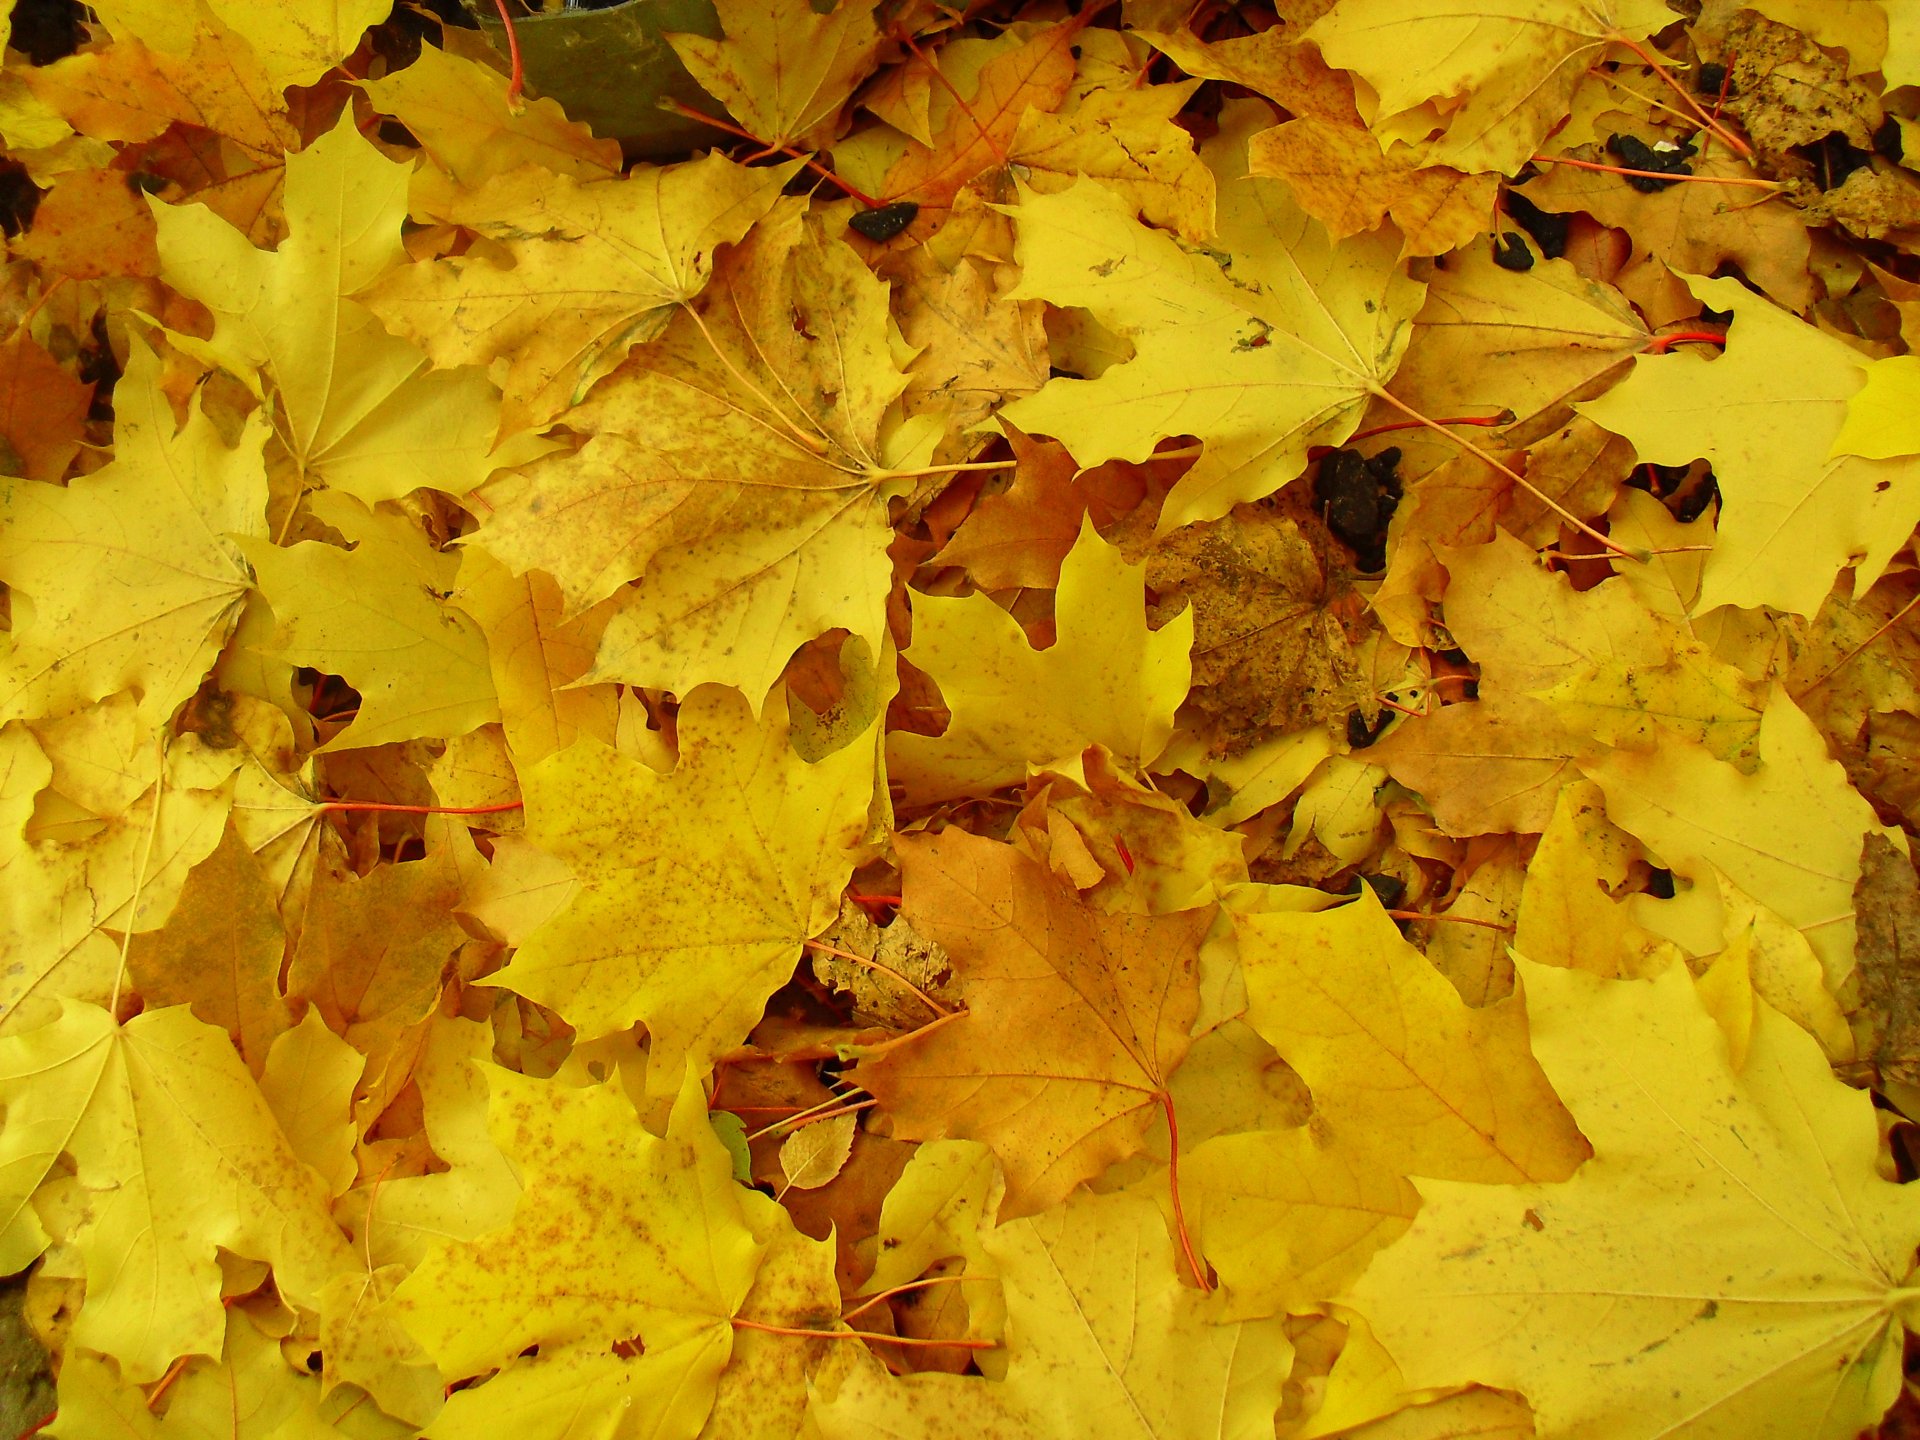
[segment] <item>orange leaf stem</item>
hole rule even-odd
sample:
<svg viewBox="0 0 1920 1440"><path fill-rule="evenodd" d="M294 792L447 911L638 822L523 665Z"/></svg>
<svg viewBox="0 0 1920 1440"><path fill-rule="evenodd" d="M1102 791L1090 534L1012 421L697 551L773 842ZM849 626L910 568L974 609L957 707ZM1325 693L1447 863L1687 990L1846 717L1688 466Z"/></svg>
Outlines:
<svg viewBox="0 0 1920 1440"><path fill-rule="evenodd" d="M947 91L963 114L973 123L982 140L994 156L998 166L1004 169L1008 164L1008 157L978 117L967 100L920 48L913 37L903 31L899 37L906 47L928 70L936 81Z"/></svg>
<svg viewBox="0 0 1920 1440"><path fill-rule="evenodd" d="M511 76L507 99L510 111L518 115L523 107L522 95L524 82L524 73L522 57L516 29L505 0L495 0L495 5L504 28L508 44L511 68Z"/></svg>
<svg viewBox="0 0 1920 1440"><path fill-rule="evenodd" d="M1651 171L1577 159L1570 157L1550 157L1535 155L1529 158L1535 163L1569 166L1599 172L1634 177L1641 177L1671 182L1687 182L1763 188L1776 193L1784 187L1776 182L1759 178L1708 176Z"/></svg>
<svg viewBox="0 0 1920 1440"><path fill-rule="evenodd" d="M1487 427L1497 427L1513 423L1516 417L1512 410L1504 409L1495 415L1486 417L1449 417L1432 423L1443 425L1457 425ZM1403 420L1379 425L1356 433L1349 437L1348 443L1395 431L1426 428L1426 421Z"/></svg>
<svg viewBox="0 0 1920 1440"><path fill-rule="evenodd" d="M456 807L424 806L382 802L362 802L335 800L320 803L316 808L323 812L380 812L426 814L490 814L522 809L524 801L502 802L486 806Z"/></svg>
<svg viewBox="0 0 1920 1440"><path fill-rule="evenodd" d="M1681 343L1709 343L1724 347L1727 342L1724 334L1710 331L1682 331L1654 337L1645 349L1649 353L1664 353L1674 345Z"/></svg>
<svg viewBox="0 0 1920 1440"><path fill-rule="evenodd" d="M1459 448L1472 455L1525 490L1578 531L1599 543L1608 551L1639 563L1645 563L1648 557L1642 553L1626 549L1588 524L1485 449L1445 428L1442 423L1428 418L1379 385L1370 387L1374 394L1419 424L1444 436Z"/></svg>
<svg viewBox="0 0 1920 1440"><path fill-rule="evenodd" d="M9 337L26 333L33 319L52 294L58 291L66 282L69 277L63 274L57 276L42 291L16 323Z"/></svg>
<svg viewBox="0 0 1920 1440"><path fill-rule="evenodd" d="M1720 137L1742 158L1750 159L1753 153L1752 148L1718 121L1716 117L1701 107L1696 99L1672 74L1657 56L1640 42L1617 32L1609 38L1630 49L1646 63L1658 78L1677 94L1688 108L1711 133Z"/></svg>
<svg viewBox="0 0 1920 1440"><path fill-rule="evenodd" d="M1177 1236L1182 1254L1200 1290L1204 1293L1211 1293L1214 1287L1194 1250L1182 1206L1178 1168L1180 1145L1175 1109L1170 1094L1163 1089L1155 1093L1161 1104L1169 1130L1169 1192Z"/></svg>
<svg viewBox="0 0 1920 1440"><path fill-rule="evenodd" d="M969 1013L964 1010L943 1013L935 1020L914 1030L874 1045L859 1047L859 1055L863 1058L873 1058L886 1054L899 1047L916 1041L934 1030Z"/></svg>
<svg viewBox="0 0 1920 1440"><path fill-rule="evenodd" d="M803 942L806 948L822 951L891 976L914 994L938 1016L948 1016L954 1013L937 1003L909 979L896 970L874 959L821 942L812 940Z"/></svg>
<svg viewBox="0 0 1920 1440"><path fill-rule="evenodd" d="M675 100L662 99L661 106L740 138L764 146L764 153L780 153L802 161L807 168L836 186L846 195L870 209L879 208L881 203L822 165L808 154L793 147L769 144L731 121L708 114Z"/></svg>
<svg viewBox="0 0 1920 1440"><path fill-rule="evenodd" d="M841 1319L847 1321L880 1303L897 1295L937 1285L960 1283L967 1281L990 1281L993 1277L962 1274L930 1277L903 1283L872 1295L850 1310L843 1312Z"/></svg>
<svg viewBox="0 0 1920 1440"><path fill-rule="evenodd" d="M879 1104L878 1100L871 1098L845 1105L842 1097L836 1095L826 1101L778 1120L744 1137L749 1142L763 1138L781 1130L796 1131L814 1123L838 1118L843 1115L854 1114ZM844 1108L836 1110L831 1107L844 1104Z"/></svg>
<svg viewBox="0 0 1920 1440"><path fill-rule="evenodd" d="M1458 917L1447 914L1428 914L1416 911L1386 910L1386 915L1391 919L1439 923L1454 923L1475 926L1511 933L1517 928L1510 924L1463 916Z"/></svg>
<svg viewBox="0 0 1920 1440"><path fill-rule="evenodd" d="M28 1437L37 1434L58 1419L59 1411L56 1409L43 1417L20 1434L20 1440L24 1440Z"/></svg>
<svg viewBox="0 0 1920 1440"><path fill-rule="evenodd" d="M735 1316L730 1323L736 1328L811 1339L833 1340L862 1339L881 1343L934 1348L993 1349L999 1348L998 1342L987 1340L943 1339L904 1337L854 1330L825 1331L801 1327L776 1326Z"/></svg>

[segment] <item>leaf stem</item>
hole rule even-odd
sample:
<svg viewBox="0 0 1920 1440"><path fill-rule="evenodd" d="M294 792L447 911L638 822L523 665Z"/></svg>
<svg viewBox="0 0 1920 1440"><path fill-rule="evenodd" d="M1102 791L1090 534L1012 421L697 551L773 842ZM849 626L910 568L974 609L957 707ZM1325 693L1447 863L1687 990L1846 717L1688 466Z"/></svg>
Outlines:
<svg viewBox="0 0 1920 1440"><path fill-rule="evenodd" d="M522 809L525 801L502 802L490 805L462 807L423 806L394 803L334 800L319 803L315 808L321 812L371 812L460 815L465 814L490 814Z"/></svg>
<svg viewBox="0 0 1920 1440"><path fill-rule="evenodd" d="M511 68L511 75L507 98L508 107L512 114L518 115L524 111L523 95L524 75L523 60L516 29L505 0L495 0L495 5L505 31L509 49Z"/></svg>
<svg viewBox="0 0 1920 1440"><path fill-rule="evenodd" d="M911 35L902 30L898 37L906 47L928 70L936 81L944 88L967 119L971 122L1001 169L1008 166L1008 156L995 140L967 101L944 73L928 58Z"/></svg>
<svg viewBox="0 0 1920 1440"><path fill-rule="evenodd" d="M1777 182L1763 179L1732 176L1709 176L1651 171L1577 159L1572 157L1549 157L1535 154L1529 158L1535 163L1566 166L1604 173L1654 179L1675 183L1699 183L1767 189L1771 192L1780 192L1784 187Z"/></svg>
<svg viewBox="0 0 1920 1440"><path fill-rule="evenodd" d="M1452 443L1517 484L1577 530L1615 554L1638 563L1646 563L1649 557L1644 553L1623 547L1582 520L1489 452L1468 439L1449 430L1441 423L1422 415L1375 381L1368 386L1373 394L1421 425L1443 435Z"/></svg>
<svg viewBox="0 0 1920 1440"><path fill-rule="evenodd" d="M1504 409L1495 415L1486 417L1450 417L1433 422L1440 425L1457 425L1494 428L1513 423L1516 417L1512 409ZM1425 421L1403 420L1373 427L1356 433L1348 438L1347 444L1385 433L1411 429L1425 428Z"/></svg>
<svg viewBox="0 0 1920 1440"><path fill-rule="evenodd" d="M937 1003L909 979L898 971L877 960L818 941L809 940L802 942L804 947L833 955L890 976L903 985L932 1010L936 1016L948 1016L954 1013Z"/></svg>
<svg viewBox="0 0 1920 1440"><path fill-rule="evenodd" d="M787 145L771 144L732 122L706 113L675 100L662 99L661 106L763 147L766 153L780 153L802 161L807 168L836 186L845 194L869 209L879 208L881 203L857 188L805 152Z"/></svg>
<svg viewBox="0 0 1920 1440"><path fill-rule="evenodd" d="M1645 348L1645 353L1664 353L1677 343L1709 343L1724 347L1728 343L1723 333L1699 330L1675 332L1654 337Z"/></svg>
<svg viewBox="0 0 1920 1440"><path fill-rule="evenodd" d="M934 1348L957 1348L982 1350L999 1348L999 1342L987 1340L949 1339L905 1337L849 1329L828 1331L802 1327L780 1326L749 1320L736 1316L729 1320L736 1329L748 1329L765 1333L823 1340L859 1339L888 1344Z"/></svg>
<svg viewBox="0 0 1920 1440"><path fill-rule="evenodd" d="M1744 159L1750 159L1753 153L1752 148L1724 126L1711 114L1701 107L1689 91L1677 81L1660 59L1640 42L1616 30L1609 38L1631 50L1643 60L1660 80L1673 90L1706 128L1723 140Z"/></svg>
<svg viewBox="0 0 1920 1440"><path fill-rule="evenodd" d="M119 961L111 993L108 1014L117 1024L118 1001L128 965L132 938L137 921L138 907L154 848L166 786L166 752L164 736L156 736L157 765L152 807L146 834L128 904L126 925L122 932Z"/></svg>
<svg viewBox="0 0 1920 1440"><path fill-rule="evenodd" d="M878 1304L897 1295L919 1289L939 1285L968 1282L992 1282L993 1276L960 1274L921 1278L885 1289L865 1299L853 1309L843 1312L841 1319L845 1322Z"/></svg>
<svg viewBox="0 0 1920 1440"><path fill-rule="evenodd" d="M1416 911L1396 910L1386 910L1386 915L1391 919L1435 923L1456 923L1513 933L1517 927L1511 924L1469 917L1446 914L1429 914Z"/></svg>
<svg viewBox="0 0 1920 1440"><path fill-rule="evenodd" d="M878 1101L872 1098L848 1104L841 1095L833 1095L827 1100L776 1121L744 1137L749 1142L766 1137L781 1129L797 1130L817 1122L836 1118L844 1114L853 1114L877 1105ZM845 1109L833 1110L835 1105L845 1105Z"/></svg>
<svg viewBox="0 0 1920 1440"><path fill-rule="evenodd" d="M1182 1206L1178 1169L1180 1145L1176 1114L1171 1095L1163 1088L1155 1093L1165 1115L1169 1132L1169 1193L1177 1237L1183 1257L1199 1289L1204 1293L1211 1293L1215 1288L1194 1249Z"/></svg>

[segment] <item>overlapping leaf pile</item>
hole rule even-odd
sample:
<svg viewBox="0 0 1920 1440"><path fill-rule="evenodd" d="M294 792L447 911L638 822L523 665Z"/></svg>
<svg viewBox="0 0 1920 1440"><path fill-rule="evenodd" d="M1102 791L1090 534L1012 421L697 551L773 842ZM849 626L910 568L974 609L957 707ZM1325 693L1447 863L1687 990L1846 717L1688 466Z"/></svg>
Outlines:
<svg viewBox="0 0 1920 1440"><path fill-rule="evenodd" d="M632 164L544 97L522 107L476 33L361 0L21 6L0 89L15 226L0 294L0 896L0 1256L58 1357L57 1435L487 1437L1855 1436L1899 1397L1920 1223L1907 1132L1920 1113L1920 909L1908 835L1920 826L1920 177L1920 23L1904 0L1281 0L1277 10L1132 0L1115 9L720 2L718 35L674 38L687 67L756 141L672 164Z"/></svg>

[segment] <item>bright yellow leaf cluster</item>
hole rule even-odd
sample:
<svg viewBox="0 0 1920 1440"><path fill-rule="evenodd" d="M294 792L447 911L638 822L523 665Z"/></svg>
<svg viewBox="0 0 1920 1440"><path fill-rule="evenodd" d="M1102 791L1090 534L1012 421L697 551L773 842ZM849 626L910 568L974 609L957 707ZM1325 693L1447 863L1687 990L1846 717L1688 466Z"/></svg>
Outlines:
<svg viewBox="0 0 1920 1440"><path fill-rule="evenodd" d="M1920 31L1903 0L1667 5L1661 0L1278 0L1222 9L723 0L650 29L650 5L510 5L529 74L512 77L493 5L18 3L0 25L0 225L0 1266L53 1358L40 1434L654 1439L1854 1437L1897 1402L1919 1306L1920 980L1920 553ZM646 74L706 98L661 130L609 120L607 83Z"/></svg>

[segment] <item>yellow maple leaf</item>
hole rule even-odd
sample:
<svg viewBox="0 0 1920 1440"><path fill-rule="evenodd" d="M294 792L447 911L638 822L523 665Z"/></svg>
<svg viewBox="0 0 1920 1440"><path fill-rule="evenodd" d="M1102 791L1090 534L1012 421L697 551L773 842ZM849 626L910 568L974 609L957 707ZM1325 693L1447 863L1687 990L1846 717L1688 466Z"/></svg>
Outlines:
<svg viewBox="0 0 1920 1440"><path fill-rule="evenodd" d="M568 119L558 103L548 98L529 99L518 114L507 105L508 77L476 60L427 45L410 65L362 83L378 108L403 123L419 143L433 170L415 172L412 197L418 213L424 177L438 170L453 185L470 192L491 179L529 165L580 181L610 178L620 170L620 147L613 139L596 139L584 124Z"/></svg>
<svg viewBox="0 0 1920 1440"><path fill-rule="evenodd" d="M1816 614L1843 566L1855 565L1855 594L1862 593L1883 573L1920 518L1920 458L1908 452L1880 460L1839 453L1851 399L1861 382L1861 357L1855 348L1757 297L1736 280L1688 277L1687 284L1704 303L1733 313L1724 355L1712 360L1691 353L1641 357L1628 378L1598 399L1579 405L1581 412L1631 441L1644 461L1685 464L1700 456L1712 460L1723 503L1693 613L1703 615L1721 605L1777 608L1808 616Z"/></svg>
<svg viewBox="0 0 1920 1440"><path fill-rule="evenodd" d="M528 1346L605 1354L615 1343L641 1337L648 1353L679 1351L670 1389L683 1434L695 1433L712 1401L714 1384L732 1349L731 1320L748 1294L765 1248L743 1214L748 1193L733 1183L731 1161L707 1121L705 1098L694 1071L685 1074L664 1138L645 1129L617 1079L582 1087L488 1066L491 1133L520 1176L522 1193L512 1220L497 1231L436 1246L394 1294L388 1306L451 1380L505 1367Z"/></svg>
<svg viewBox="0 0 1920 1440"><path fill-rule="evenodd" d="M208 0L208 7L221 23L242 35L266 67L276 91L291 85L310 85L354 50L365 29L385 18L389 8L384 0L335 0L319 7L299 0ZM180 54L188 52L200 30L197 7L183 7L165 0L106 0L95 12L115 36L130 35L159 50Z"/></svg>
<svg viewBox="0 0 1920 1440"><path fill-rule="evenodd" d="M873 752L855 743L809 766L788 747L785 700L771 699L758 723L738 695L715 685L690 694L679 713L679 762L668 776L584 738L527 773L527 838L572 867L580 885L565 909L528 937L506 969L488 979L558 1010L587 1039L645 1021L652 1037L651 1084L674 1085L684 1057L704 1066L751 1028L770 994L789 977L801 942L830 924L864 836L873 788Z"/></svg>
<svg viewBox="0 0 1920 1440"><path fill-rule="evenodd" d="M265 536L267 484L261 457L265 426L251 419L230 449L195 401L177 432L154 353L137 339L116 394L116 459L106 467L65 486L0 478L0 579L15 589L14 629L0 656L0 721L63 715L124 688L136 691L143 723L157 726L194 692L230 634L251 581L236 539Z"/></svg>
<svg viewBox="0 0 1920 1440"><path fill-rule="evenodd" d="M831 141L836 122L855 89L874 71L883 38L875 19L876 0L841 0L823 13L805 0L714 0L723 39L690 33L670 33L665 37L695 79L755 138L773 149L814 148Z"/></svg>
<svg viewBox="0 0 1920 1440"><path fill-rule="evenodd" d="M1180 1284L1163 1218L1152 1202L1133 1194L1078 1195L1040 1216L1015 1221L990 1232L982 1241L1007 1291L1009 1350L1005 1381L927 1374L892 1381L874 1364L855 1370L830 1397L817 1398L812 1412L827 1440L876 1440L899 1436L1049 1437L1053 1440L1265 1440L1274 1433L1274 1416L1292 1354L1281 1320L1231 1321L1211 1299Z"/></svg>
<svg viewBox="0 0 1920 1440"><path fill-rule="evenodd" d="M1378 94L1374 131L1383 140L1420 145L1427 163L1509 174L1519 169L1571 107L1575 93L1616 36L1640 41L1672 22L1664 0L1470 0L1466 3L1431 3L1427 0L1343 0L1305 33L1332 65L1362 74Z"/></svg>
<svg viewBox="0 0 1920 1440"><path fill-rule="evenodd" d="M316 511L358 543L352 551L312 540L281 548L259 539L245 544L261 591L279 619L271 643L258 648L345 678L362 697L356 717L325 748L340 749L427 737L454 737L499 718L485 636L470 618L444 601L454 586L458 557L434 550L414 522L388 512L370 512L346 496L322 494L310 499Z"/></svg>
<svg viewBox="0 0 1920 1440"><path fill-rule="evenodd" d="M905 383L890 353L886 287L797 200L786 200L720 262L712 287L569 414L569 423L592 437L579 453L552 458L491 484L481 498L493 508L477 541L518 574L537 567L556 578L572 615L639 576L605 623L595 666L583 679L660 686L684 694L707 680L735 685L757 704L799 646L834 627L845 628L879 654L891 568L885 499L902 446L931 447L939 423L933 416L893 431L883 423Z"/></svg>
<svg viewBox="0 0 1920 1440"><path fill-rule="evenodd" d="M1400 271L1397 240L1383 235L1356 237L1336 248L1320 225L1296 205L1281 182L1242 175L1243 164L1215 159L1221 193L1218 250L1190 248L1134 219L1132 205L1093 181L1053 195L1028 193L1014 212L1023 277L1013 296L1081 307L1134 346L1135 357L1109 367L1096 379L1054 378L1035 395L1014 401L1001 412L1024 430L1054 435L1087 467L1117 458L1144 461L1167 436L1194 434L1205 443L1204 453L1164 502L1159 530L1223 515L1236 504L1264 497L1302 473L1310 446L1337 443L1352 433L1371 394L1393 373L1424 290ZM1209 154L1241 154L1224 135Z"/></svg>
<svg viewBox="0 0 1920 1440"><path fill-rule="evenodd" d="M119 972L122 935L156 929L171 911L192 868L217 847L231 811L237 755L207 748L196 736L185 736L160 750L124 695L63 721L36 726L39 736L19 724L0 728L0 953L0 1033L12 1034L56 1020L62 998L106 1002Z"/></svg>
<svg viewBox="0 0 1920 1440"><path fill-rule="evenodd" d="M357 1263L330 1215L326 1186L294 1153L225 1033L194 1019L184 1006L146 1012L120 1027L99 1007L69 1001L56 1023L0 1042L0 1090L9 1112L0 1142L9 1271L27 1263L48 1238L25 1206L34 1189L63 1154L71 1157L90 1201L71 1236L86 1260L87 1298L72 1332L77 1343L118 1360L123 1376L139 1384L155 1380L181 1354L219 1355L224 1324L216 1249L271 1263L283 1299L317 1311L321 1289L333 1274Z"/></svg>
<svg viewBox="0 0 1920 1440"><path fill-rule="evenodd" d="M712 153L681 165L637 167L632 176L582 179L535 170L536 185L505 203L491 198L469 222L498 236L510 267L476 256L430 261L396 270L366 292L366 303L399 332L413 337L440 366L483 365L505 358L503 430L544 425L579 401L638 344L659 336L679 307L705 288L720 246L737 242L771 209L795 166L753 170Z"/></svg>
<svg viewBox="0 0 1920 1440"><path fill-rule="evenodd" d="M1877 1132L1868 1098L1835 1081L1815 1042L1759 1001L1745 1069L1732 1071L1724 1039L1681 965L1649 981L1614 981L1519 960L1539 1061L1594 1143L1595 1155L1565 1184L1492 1187L1421 1181L1422 1210L1408 1235L1378 1256L1351 1296L1415 1387L1481 1382L1525 1393L1546 1434L1612 1440L1672 1435L1847 1440L1874 1423L1899 1390L1901 1326L1918 1318L1909 1275L1920 1226L1916 1197L1876 1173Z"/></svg>
<svg viewBox="0 0 1920 1440"><path fill-rule="evenodd" d="M1805 934L1824 965L1830 985L1838 987L1852 967L1854 932L1852 889L1858 878L1863 837L1879 828L1872 806L1853 788L1816 728L1783 692L1776 692L1763 715L1757 772L1747 776L1693 744L1675 742L1648 753L1613 752L1580 768L1606 792L1608 818L1644 843L1663 865L1700 883L1709 883L1708 862Z"/></svg>
<svg viewBox="0 0 1920 1440"><path fill-rule="evenodd" d="M167 923L158 931L130 938L128 969L147 1009L189 1003L199 1019L226 1031L256 1076L265 1064L270 1044L293 1023L278 987L286 937L274 895L251 851L230 826L216 850L189 873Z"/></svg>
<svg viewBox="0 0 1920 1440"><path fill-rule="evenodd" d="M908 804L986 792L1024 779L1030 766L1076 769L1087 746L1101 744L1125 761L1145 766L1158 756L1171 732L1174 713L1188 692L1193 623L1190 609L1150 632L1144 614L1144 566L1132 566L1083 518L1079 539L1062 564L1055 609L1056 643L1035 651L1015 619L984 595L950 598L914 595L915 639L904 655L938 682L953 719L938 738L897 732L888 739L889 779L903 786Z"/></svg>
<svg viewBox="0 0 1920 1440"><path fill-rule="evenodd" d="M1249 996L1248 1020L1312 1088L1315 1114L1345 1151L1410 1173L1489 1183L1566 1178L1588 1153L1578 1131L1527 1051L1527 1021L1517 996L1471 1010L1444 977L1402 938L1368 888L1357 900L1316 913L1259 912L1255 895L1230 904Z"/></svg>
<svg viewBox="0 0 1920 1440"><path fill-rule="evenodd" d="M372 505L426 485L463 495L499 465L527 458L545 447L527 437L491 457L499 413L498 391L478 370L432 371L421 351L385 331L374 314L354 298L404 258L399 231L405 216L409 166L385 159L356 129L350 109L333 130L287 161L286 211L290 235L276 252L258 250L240 231L204 207L154 205L164 276L176 289L205 303L217 319L211 342L175 337L180 346L250 380L256 372L270 381L276 434L307 483L346 490Z"/></svg>

